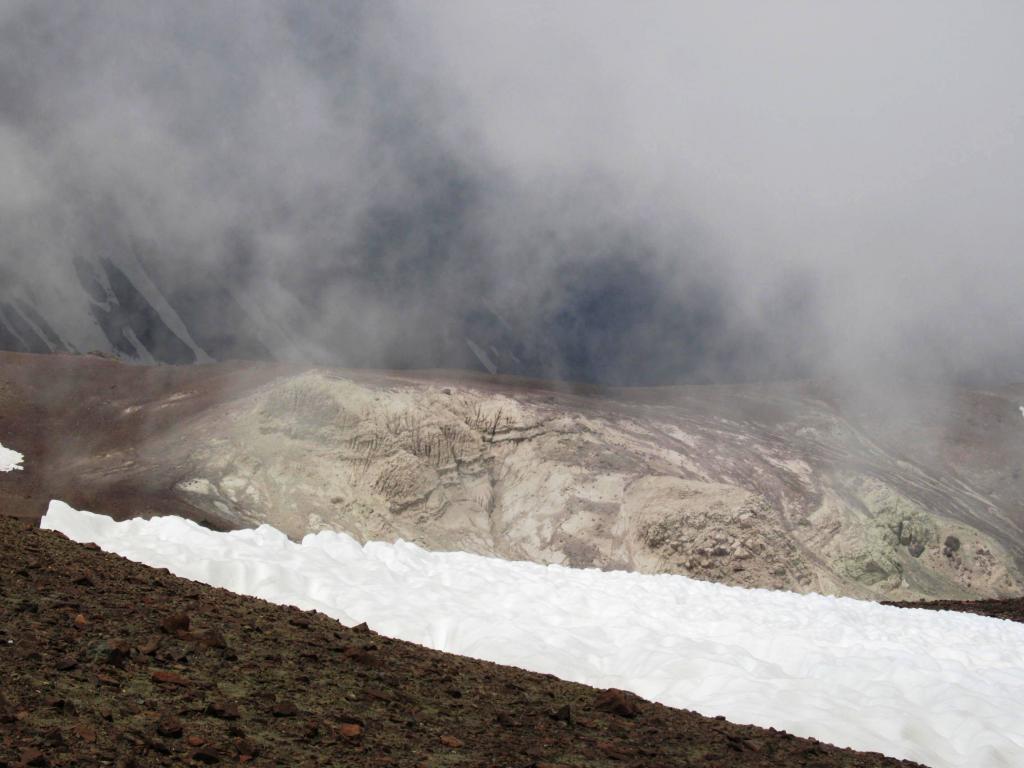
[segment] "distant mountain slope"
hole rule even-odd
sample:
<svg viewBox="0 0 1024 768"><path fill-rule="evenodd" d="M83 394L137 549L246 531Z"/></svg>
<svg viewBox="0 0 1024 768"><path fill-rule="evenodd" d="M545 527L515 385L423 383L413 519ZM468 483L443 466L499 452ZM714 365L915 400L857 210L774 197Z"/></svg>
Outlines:
<svg viewBox="0 0 1024 768"><path fill-rule="evenodd" d="M40 516L51 497L121 516L172 512L232 528L268 522L292 535L333 527L366 539L408 538L432 549L458 549L512 558L654 572L677 572L726 583L897 599L996 597L1023 593L1024 485L1014 468L1024 466L1024 422L1012 393L921 392L921 407L913 418L845 405L820 384L705 386L624 390L568 389L533 381L452 373L395 374L254 364L199 366L128 366L88 356L0 355L0 417L5 445L26 455L25 470L0 481L0 495L13 513Z"/></svg>
<svg viewBox="0 0 1024 768"><path fill-rule="evenodd" d="M234 281L230 270L163 270L160 261L131 254L115 257L75 257L70 266L58 262L46 283L12 281L0 290L0 350L35 353L58 352L102 352L130 362L183 364L233 359L286 360L297 356L337 362L346 354L308 335L310 320L301 314L302 297L292 297L284 307L279 295L270 303L243 281ZM463 316L451 315L452 329L438 329L428 346L390 353L386 350L359 352L363 362L376 363L393 358L398 365L460 367L483 372L520 374L559 369L558 356L552 351L544 358L528 351L509 326L483 302ZM422 340L431 330L409 322L408 334Z"/></svg>
<svg viewBox="0 0 1024 768"><path fill-rule="evenodd" d="M31 284L8 286L0 302L0 345L9 350L28 352L104 352L129 361L177 363L210 362L214 359L271 357L271 350L261 342L259 319L244 312L229 287L211 275L209 281L164 281L135 257L77 257L72 261L73 268L44 285Z"/></svg>

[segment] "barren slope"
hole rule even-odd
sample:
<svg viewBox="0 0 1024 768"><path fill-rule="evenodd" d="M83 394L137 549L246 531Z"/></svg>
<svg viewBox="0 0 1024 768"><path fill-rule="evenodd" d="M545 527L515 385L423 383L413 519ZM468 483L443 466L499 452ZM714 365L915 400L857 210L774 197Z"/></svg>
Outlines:
<svg viewBox="0 0 1024 768"><path fill-rule="evenodd" d="M6 356L1 383L4 442L27 454L25 476L0 482L8 495L20 483L33 498L25 511L40 515L47 495L112 514L171 511L234 527L269 522L294 536L324 528L338 528L365 539L404 537L434 549L458 549L513 558L655 572L677 572L728 583L906 599L917 597L994 597L1021 593L1019 487L1008 469L997 494L984 481L992 466L1021 466L1024 424L1012 397L964 392L936 403L984 400L1001 432L988 445L978 430L968 448L988 460L950 468L948 454L965 441L949 431L957 413L919 411L921 421L905 424L839 405L823 387L802 384L605 391L557 389L533 382L447 373L396 374L236 365L183 368L139 368L91 358ZM15 435L33 433L23 414L35 407L43 435L19 444ZM55 376L75 384L61 392L52 389ZM69 395L76 407L58 411Z"/></svg>
<svg viewBox="0 0 1024 768"><path fill-rule="evenodd" d="M285 766L591 766L820 766L911 766L916 764L831 746L778 731L738 725L643 701L629 694L607 694L548 676L446 654L380 636L363 628L348 629L325 616L272 605L191 582L67 541L64 537L0 518L0 675L0 766L163 766L246 763Z"/></svg>

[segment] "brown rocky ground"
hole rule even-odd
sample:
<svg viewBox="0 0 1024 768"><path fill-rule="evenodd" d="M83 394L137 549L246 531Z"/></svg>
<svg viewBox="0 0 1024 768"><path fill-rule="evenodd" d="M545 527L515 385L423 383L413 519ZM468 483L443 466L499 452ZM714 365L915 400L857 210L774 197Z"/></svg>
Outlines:
<svg viewBox="0 0 1024 768"><path fill-rule="evenodd" d="M682 766L817 767L914 765L878 755L854 752L772 730L743 726L516 669L444 654L380 636L365 628L349 629L322 615L284 608L184 580L39 530L24 521L0 518L0 766L153 766L248 763L271 766Z"/></svg>
<svg viewBox="0 0 1024 768"><path fill-rule="evenodd" d="M141 461L137 455L124 455L125 446L145 446L151 438L221 402L249 392L286 371L285 366L227 363L214 366L134 366L94 355L40 355L0 352L0 441L25 455L25 471L6 474L0 484L0 514L37 521L45 512L50 498L62 498L85 509L99 509L116 518L157 514L175 514L217 525L216 521L174 494L170 469ZM140 405L166 399L170 393L187 391L191 395L141 412ZM92 471L97 462L104 464L99 471Z"/></svg>
<svg viewBox="0 0 1024 768"><path fill-rule="evenodd" d="M997 618L1020 622L1024 622L1024 599L1015 599L967 601L937 600L933 601L899 602L886 602L885 604L906 608L920 608L934 610L948 610L966 612Z"/></svg>

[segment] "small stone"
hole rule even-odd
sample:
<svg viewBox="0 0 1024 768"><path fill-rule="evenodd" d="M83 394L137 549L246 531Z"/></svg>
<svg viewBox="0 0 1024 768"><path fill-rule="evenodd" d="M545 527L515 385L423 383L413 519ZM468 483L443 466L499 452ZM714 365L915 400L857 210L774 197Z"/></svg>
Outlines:
<svg viewBox="0 0 1024 768"><path fill-rule="evenodd" d="M170 646L163 648L158 658L167 661L172 661L178 663L186 663L190 652L190 650L183 645L177 644L171 644Z"/></svg>
<svg viewBox="0 0 1024 768"><path fill-rule="evenodd" d="M464 746L464 742L456 737L449 735L442 735L440 738L440 742L445 746L454 749L460 748Z"/></svg>
<svg viewBox="0 0 1024 768"><path fill-rule="evenodd" d="M47 766L47 760L43 753L37 749L33 748L27 748L21 752L20 760L23 765L30 766Z"/></svg>
<svg viewBox="0 0 1024 768"><path fill-rule="evenodd" d="M572 709L570 704L566 704L550 715L553 720L564 722L570 724L573 722L573 716Z"/></svg>
<svg viewBox="0 0 1024 768"><path fill-rule="evenodd" d="M68 657L63 657L56 662L55 667L58 671L71 671L77 667L77 661L74 657L66 656Z"/></svg>
<svg viewBox="0 0 1024 768"><path fill-rule="evenodd" d="M342 737L351 739L359 737L363 731L363 727L356 723L345 722L340 725L337 730Z"/></svg>
<svg viewBox="0 0 1024 768"><path fill-rule="evenodd" d="M259 753L258 747L253 742L246 738L239 738L234 741L234 747L240 758L247 758L251 759L257 757Z"/></svg>
<svg viewBox="0 0 1024 768"><path fill-rule="evenodd" d="M214 764L220 762L220 755L216 750L209 746L204 746L196 749L192 752L190 757L194 761L206 764Z"/></svg>
<svg viewBox="0 0 1024 768"><path fill-rule="evenodd" d="M235 702L227 701L218 701L210 703L207 707L206 712L211 716L226 720L234 720L239 718L240 714L238 706Z"/></svg>
<svg viewBox="0 0 1024 768"><path fill-rule="evenodd" d="M123 668L126 661L130 658L131 648L129 644L122 640L108 640L106 644L105 656L106 663L119 668Z"/></svg>
<svg viewBox="0 0 1024 768"><path fill-rule="evenodd" d="M302 737L307 740L315 739L319 735L320 729L320 723L315 720L308 720L303 726L302 733Z"/></svg>
<svg viewBox="0 0 1024 768"><path fill-rule="evenodd" d="M139 653L143 655L153 655L159 648L161 644L161 638L158 636L153 636L144 643L138 646Z"/></svg>
<svg viewBox="0 0 1024 768"><path fill-rule="evenodd" d="M618 744L606 740L596 741L595 746L606 756L614 760L625 760L633 755L633 750L627 746Z"/></svg>
<svg viewBox="0 0 1024 768"><path fill-rule="evenodd" d="M272 714L276 717L292 717L298 715L298 709L294 703L288 700L282 700L275 703L272 710Z"/></svg>
<svg viewBox="0 0 1024 768"><path fill-rule="evenodd" d="M218 630L208 630L198 635L197 642L208 649L223 649L227 648L227 644L223 635Z"/></svg>
<svg viewBox="0 0 1024 768"><path fill-rule="evenodd" d="M749 738L742 741L747 750L755 752L762 752L765 746L763 741L756 739Z"/></svg>
<svg viewBox="0 0 1024 768"><path fill-rule="evenodd" d="M94 581L92 575L87 572L82 572L73 578L72 582L76 585L88 587L94 587Z"/></svg>
<svg viewBox="0 0 1024 768"><path fill-rule="evenodd" d="M63 734L60 729L54 728L45 733L42 738L43 742L47 745L58 749L66 745L66 741Z"/></svg>
<svg viewBox="0 0 1024 768"><path fill-rule="evenodd" d="M198 747L202 746L206 743L204 739L197 735L190 735L187 739L187 743L192 747Z"/></svg>
<svg viewBox="0 0 1024 768"><path fill-rule="evenodd" d="M95 743L97 738L96 731L90 726L81 722L72 729L75 735L84 742L90 744Z"/></svg>
<svg viewBox="0 0 1024 768"><path fill-rule="evenodd" d="M74 617L73 621L73 625L78 629L83 629L88 625L88 621L84 614L79 613Z"/></svg>
<svg viewBox="0 0 1024 768"><path fill-rule="evenodd" d="M66 704L66 700L58 697L49 697L44 700L44 703L47 707L58 710L63 710Z"/></svg>
<svg viewBox="0 0 1024 768"><path fill-rule="evenodd" d="M160 626L163 631L169 634L176 634L180 632L187 632L191 624L190 616L185 613L175 613L164 617L160 622Z"/></svg>
<svg viewBox="0 0 1024 768"><path fill-rule="evenodd" d="M627 718L635 718L639 713L639 707L635 696L619 689L608 689L599 694L594 701L594 707L600 711Z"/></svg>
<svg viewBox="0 0 1024 768"><path fill-rule="evenodd" d="M162 684L182 686L189 686L189 681L176 673L164 670L157 670L152 672L151 679L155 682Z"/></svg>
<svg viewBox="0 0 1024 768"><path fill-rule="evenodd" d="M171 748L166 744L161 741L150 739L146 739L146 746L155 752L162 755L170 755L172 752Z"/></svg>
<svg viewBox="0 0 1024 768"><path fill-rule="evenodd" d="M344 649L343 654L345 657L360 664L367 665L373 665L376 660L374 656L371 652L374 649L355 646L350 646Z"/></svg>
<svg viewBox="0 0 1024 768"><path fill-rule="evenodd" d="M183 726L180 720L173 715L168 714L161 717L157 726L157 733L162 736L168 738L180 738L183 734Z"/></svg>

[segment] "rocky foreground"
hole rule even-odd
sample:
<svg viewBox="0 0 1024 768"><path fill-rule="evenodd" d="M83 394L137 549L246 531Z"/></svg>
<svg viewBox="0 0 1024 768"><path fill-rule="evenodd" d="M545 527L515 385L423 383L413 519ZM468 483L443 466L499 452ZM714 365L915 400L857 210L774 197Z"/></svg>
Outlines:
<svg viewBox="0 0 1024 768"><path fill-rule="evenodd" d="M905 608L919 608L933 610L944 610L965 612L985 616L1019 622L1024 622L1024 599L965 601L939 600L931 601L896 602L888 602L884 604Z"/></svg>
<svg viewBox="0 0 1024 768"><path fill-rule="evenodd" d="M738 725L650 703L618 691L600 691L546 676L445 654L379 636L365 627L349 629L322 615L284 608L180 579L0 515L0 766L130 766L245 763L285 766L650 766L910 766L914 763L842 749L776 731Z"/></svg>

